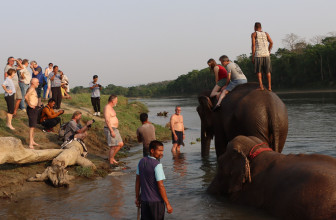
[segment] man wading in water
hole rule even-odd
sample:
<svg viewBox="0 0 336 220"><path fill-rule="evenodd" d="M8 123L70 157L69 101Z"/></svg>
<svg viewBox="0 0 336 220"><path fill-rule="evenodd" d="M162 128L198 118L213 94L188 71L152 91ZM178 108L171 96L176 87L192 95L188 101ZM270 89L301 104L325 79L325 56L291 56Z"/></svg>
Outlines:
<svg viewBox="0 0 336 220"><path fill-rule="evenodd" d="M174 153L179 152L180 152L180 146L183 145L184 147L184 143L183 141L185 137L183 120L183 116L179 113L181 113L181 108L180 106L176 106L175 110L175 114L171 116L170 122L170 126L172 133L172 140L173 146L171 151Z"/></svg>
<svg viewBox="0 0 336 220"><path fill-rule="evenodd" d="M169 214L173 212L173 209L169 203L163 181L165 177L162 165L159 161L163 156L164 148L163 144L159 141L155 140L150 142L149 146L149 150L150 156L145 157L141 159L137 167L135 188L136 196L135 203L137 207L141 207L141 219L148 219L159 220L164 219L165 205Z"/></svg>
<svg viewBox="0 0 336 220"><path fill-rule="evenodd" d="M111 165L115 165L119 163L115 160L115 156L124 144L120 135L118 128L119 123L117 118L116 113L113 107L117 106L118 99L116 95L111 95L108 100L108 104L104 107L104 115L105 121L104 132L106 136L107 140L107 143L110 148L109 158L110 164Z"/></svg>

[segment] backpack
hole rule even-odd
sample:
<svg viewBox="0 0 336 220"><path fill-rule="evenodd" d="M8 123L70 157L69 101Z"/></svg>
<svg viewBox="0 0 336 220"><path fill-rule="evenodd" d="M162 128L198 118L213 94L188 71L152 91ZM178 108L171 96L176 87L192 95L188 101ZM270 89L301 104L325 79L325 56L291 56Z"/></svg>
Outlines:
<svg viewBox="0 0 336 220"><path fill-rule="evenodd" d="M37 112L38 112L37 115L37 124L41 124L40 120L41 121L42 112L45 107L44 105L43 107L43 103L42 105L38 107Z"/></svg>

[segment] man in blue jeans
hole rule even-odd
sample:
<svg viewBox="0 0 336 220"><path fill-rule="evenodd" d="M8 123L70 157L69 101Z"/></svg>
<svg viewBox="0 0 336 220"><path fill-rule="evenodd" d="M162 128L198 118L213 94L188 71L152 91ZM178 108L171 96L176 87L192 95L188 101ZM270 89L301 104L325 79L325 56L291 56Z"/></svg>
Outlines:
<svg viewBox="0 0 336 220"><path fill-rule="evenodd" d="M20 70L19 79L19 85L21 90L22 96L23 97L25 96L30 84L31 78L31 74L28 70L29 61L26 59L25 58L22 62L23 69ZM25 101L23 98L20 103L20 109L23 109L25 112Z"/></svg>
<svg viewBox="0 0 336 220"><path fill-rule="evenodd" d="M137 207L141 207L141 219L148 219L159 220L164 219L165 205L169 214L173 212L173 209L170 204L167 197L165 188L163 182L165 178L162 165L159 161L163 156L164 146L160 141L154 140L149 144L149 148L150 156L145 157L141 159L138 165L136 176L136 185L135 189L136 193L136 198L135 203Z"/></svg>

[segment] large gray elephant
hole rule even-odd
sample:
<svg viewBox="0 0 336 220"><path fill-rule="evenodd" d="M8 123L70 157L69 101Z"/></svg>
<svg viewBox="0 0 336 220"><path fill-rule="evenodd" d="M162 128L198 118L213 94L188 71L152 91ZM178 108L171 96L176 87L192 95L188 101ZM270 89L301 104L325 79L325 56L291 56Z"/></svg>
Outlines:
<svg viewBox="0 0 336 220"><path fill-rule="evenodd" d="M214 135L215 137L215 145L217 158L224 153L228 142L238 135L255 136L268 143L273 150L277 152L281 152L284 146L288 131L288 118L286 106L276 94L265 90L263 91L257 90L259 83L247 83L238 86L224 98L218 111L212 112L213 103L208 97L211 92L206 92L198 96L199 104L197 111L201 120L201 142L202 148L201 153L203 157L209 155L210 143Z"/></svg>
<svg viewBox="0 0 336 220"><path fill-rule="evenodd" d="M314 154L308 155L301 154L295 155L291 154L285 155L272 151L265 142L255 137L238 136L228 143L226 153L219 157L217 174L208 188L208 193L219 194L228 194L231 200L237 203L245 205L249 205L264 209L281 219L336 219L336 159L330 156Z"/></svg>

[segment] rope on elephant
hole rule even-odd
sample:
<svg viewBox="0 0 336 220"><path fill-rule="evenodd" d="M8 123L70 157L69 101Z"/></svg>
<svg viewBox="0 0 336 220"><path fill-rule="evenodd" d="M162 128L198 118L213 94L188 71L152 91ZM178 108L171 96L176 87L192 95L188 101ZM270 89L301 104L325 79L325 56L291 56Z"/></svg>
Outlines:
<svg viewBox="0 0 336 220"><path fill-rule="evenodd" d="M272 149L268 147L269 148L261 148L257 149L254 153L252 153L255 148L262 145L267 145L267 146L269 145L265 142L258 144L254 146L253 147L250 152L249 154L249 158L252 159L253 159L261 153L265 151L273 151Z"/></svg>

